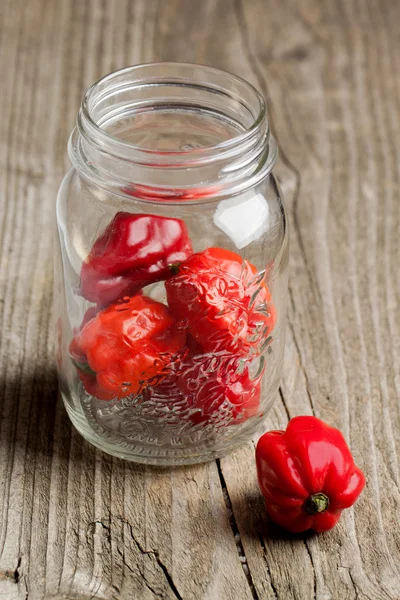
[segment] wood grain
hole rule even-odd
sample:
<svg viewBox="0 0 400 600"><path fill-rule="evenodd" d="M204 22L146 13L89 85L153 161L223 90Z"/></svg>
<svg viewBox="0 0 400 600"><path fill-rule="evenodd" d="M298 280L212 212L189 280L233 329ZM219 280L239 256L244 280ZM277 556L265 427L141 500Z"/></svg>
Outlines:
<svg viewBox="0 0 400 600"><path fill-rule="evenodd" d="M0 4L0 171L0 599L9 600L71 599L172 600L354 600L400 600L399 456L400 432L400 75L398 68L400 4L395 0L165 0L3 0ZM337 528L324 536L289 536L268 523L255 479L253 443L218 462L191 468L157 470L123 463L92 448L73 431L57 395L52 330L52 222L56 190L68 165L66 143L84 90L99 76L124 65L155 60L179 60L206 63L238 73L260 88L268 100L271 122L282 152L278 171L292 225L290 305L284 376L280 394L264 428L281 427L295 414L314 414L342 428L369 483L356 508L346 512Z"/></svg>

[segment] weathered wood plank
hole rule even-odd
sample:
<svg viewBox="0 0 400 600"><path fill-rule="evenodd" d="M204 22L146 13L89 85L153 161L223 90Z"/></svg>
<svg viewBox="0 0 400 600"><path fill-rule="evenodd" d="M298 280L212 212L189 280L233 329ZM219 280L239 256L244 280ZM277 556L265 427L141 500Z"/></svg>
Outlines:
<svg viewBox="0 0 400 600"><path fill-rule="evenodd" d="M337 529L327 535L294 541L280 554L282 539L277 543L269 531L263 536L270 563L269 571L278 597L313 597L309 581L304 577L299 591L293 588L293 581L301 581L301 571L314 573L314 590L317 598L373 597L394 599L400 595L399 572L399 531L393 528L393 514L398 512L399 499L397 462L399 417L396 378L399 358L394 355L386 311L388 286L392 290L393 280L387 265L400 254L398 241L390 237L392 223L398 223L398 211L391 200L398 175L389 168L393 153L394 130L385 123L385 105L394 94L384 88L396 76L391 65L387 29L378 18L383 6L368 2L319 7L316 3L287 3L271 13L271 19L259 22L264 2L236 4L250 67L272 102L272 119L284 150L283 163L297 180L294 194L286 193L293 223L292 254L302 275L291 279L290 327L305 381L307 395L315 414L341 427L350 441L357 460L368 475L368 488L355 511L346 514ZM224 462L228 483L234 490L246 470L241 461L229 456ZM249 564L261 596L266 573L260 557ZM243 498L248 482L234 507L238 520L249 522ZM291 577L285 571L285 560L294 549L298 560L306 544L307 554L296 566L296 559L291 561ZM386 42L386 48L378 53L375 38ZM385 173L385 186L379 185L378 173L381 168ZM254 543L244 544L246 553L254 552ZM397 295L392 291L391 301L398 306L398 285ZM390 312L393 327L400 313ZM299 404L291 414L300 414Z"/></svg>
<svg viewBox="0 0 400 600"><path fill-rule="evenodd" d="M331 600L365 598L400 599L399 465L400 423L400 251L399 228L400 76L397 68L399 4L394 0L352 0L346 3L311 0L208 0L204 2L141 0L54 0L5 0L0 6L0 67L2 76L0 142L0 597L9 600L54 598L85 599L270 599ZM58 183L67 167L66 142L84 89L101 75L124 65L153 60L182 60L207 63L239 73L260 88L268 99L272 124L282 150L278 169L292 225L291 276L288 336L282 391L264 427L283 427L294 414L315 414L342 428L368 478L367 488L354 511L348 511L335 531L322 536L287 536L268 522L255 479L253 443L216 463L184 469L160 470L125 464L90 447L72 430L57 395L51 332L52 280L52 212Z"/></svg>

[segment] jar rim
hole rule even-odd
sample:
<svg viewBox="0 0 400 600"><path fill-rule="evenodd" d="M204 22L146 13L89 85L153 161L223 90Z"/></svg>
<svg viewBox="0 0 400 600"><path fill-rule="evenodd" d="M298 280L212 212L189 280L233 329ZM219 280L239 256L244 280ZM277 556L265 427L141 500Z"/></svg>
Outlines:
<svg viewBox="0 0 400 600"><path fill-rule="evenodd" d="M95 136L103 144L111 143L115 149L119 147L122 150L138 153L152 157L173 157L194 160L200 160L215 153L219 153L231 150L235 146L244 144L253 137L266 117L266 105L263 97L257 88L243 78L233 73L210 66L196 63L164 61L132 65L112 72L100 78L89 87L83 97L78 122L84 120L84 127L89 128L91 135ZM216 77L226 79L251 93L252 97L258 104L258 108L251 124L243 131L238 133L227 139L210 146L178 150L165 150L148 148L133 144L114 135L102 127L92 116L93 104L99 89L103 86L111 91L115 91L114 80L129 74L138 74L139 77L132 78L132 83L148 82L152 80L159 83L173 83L184 82L203 83L209 88L213 87L209 82L194 76L195 68L201 69L204 74L211 74ZM171 72L180 69L191 69L191 74L190 78ZM140 73L149 69L155 71L154 75L149 75L141 80ZM163 76L156 75L159 68L167 71ZM224 86L217 86L222 90Z"/></svg>
<svg viewBox="0 0 400 600"><path fill-rule="evenodd" d="M277 146L269 128L264 98L254 86L240 77L217 68L195 63L159 62L135 65L112 72L95 82L84 95L77 119L77 126L69 140L69 155L75 168L90 181L121 196L156 202L181 202L196 203L233 195L256 185L271 172L277 157ZM214 129L214 134L200 146L167 150L137 145L113 134L114 127L137 115L160 111L187 111L221 123L221 130Z"/></svg>

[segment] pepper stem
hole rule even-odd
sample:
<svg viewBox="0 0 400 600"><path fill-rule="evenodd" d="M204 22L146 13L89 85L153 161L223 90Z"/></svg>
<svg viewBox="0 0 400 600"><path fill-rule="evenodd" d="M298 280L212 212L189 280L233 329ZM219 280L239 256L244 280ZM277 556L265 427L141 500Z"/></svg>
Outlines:
<svg viewBox="0 0 400 600"><path fill-rule="evenodd" d="M88 363L81 363L77 361L71 357L72 362L77 369L86 374L89 374L95 376L96 372L92 370Z"/></svg>
<svg viewBox="0 0 400 600"><path fill-rule="evenodd" d="M175 263L170 263L168 266L173 275L177 275L179 272L179 268L181 263L179 262Z"/></svg>
<svg viewBox="0 0 400 600"><path fill-rule="evenodd" d="M304 508L308 513L312 515L322 513L328 509L329 505L329 498L321 492L314 494L310 495L306 500L304 504Z"/></svg>

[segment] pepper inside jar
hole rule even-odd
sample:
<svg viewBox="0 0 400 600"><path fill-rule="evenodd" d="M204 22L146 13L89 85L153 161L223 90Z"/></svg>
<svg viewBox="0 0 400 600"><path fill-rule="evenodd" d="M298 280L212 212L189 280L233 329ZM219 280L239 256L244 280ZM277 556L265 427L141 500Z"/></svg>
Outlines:
<svg viewBox="0 0 400 600"><path fill-rule="evenodd" d="M85 438L105 451L127 459L154 464L178 464L200 462L221 456L252 437L270 408L279 385L283 353L287 279L287 227L281 195L272 171L276 158L276 145L269 131L263 98L251 85L233 75L198 65L163 63L126 68L102 79L86 92L68 150L73 166L64 179L57 199L57 219L60 245L56 266L59 347L57 353L61 392L70 418Z"/></svg>

